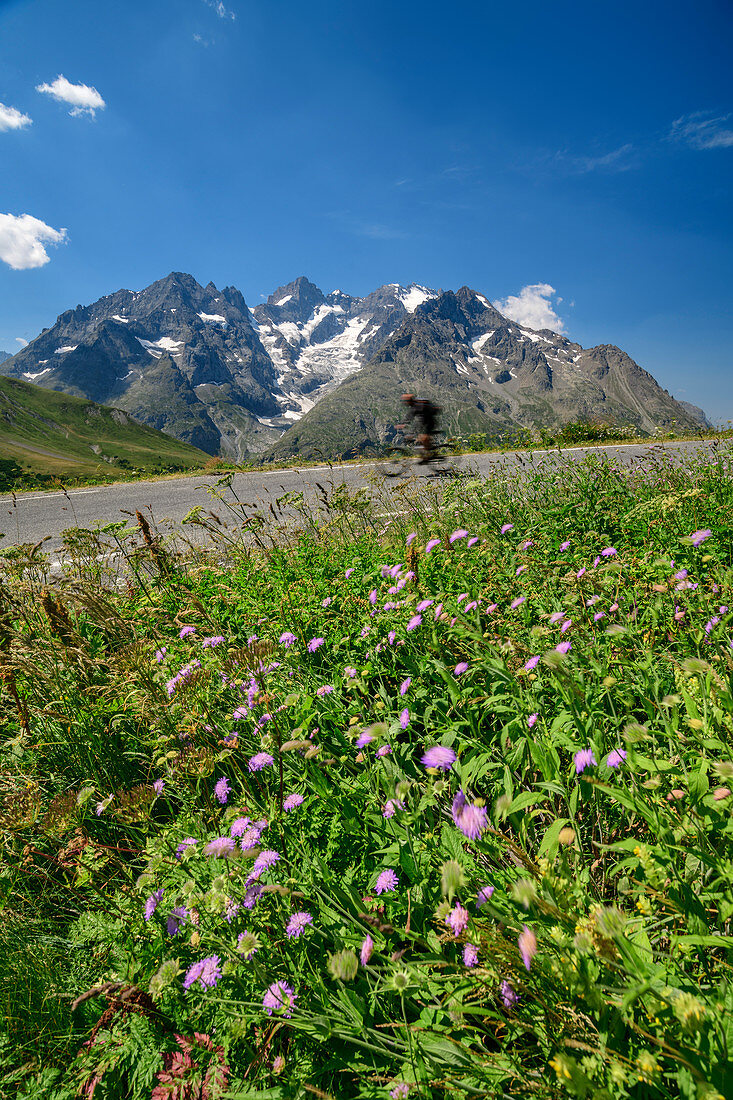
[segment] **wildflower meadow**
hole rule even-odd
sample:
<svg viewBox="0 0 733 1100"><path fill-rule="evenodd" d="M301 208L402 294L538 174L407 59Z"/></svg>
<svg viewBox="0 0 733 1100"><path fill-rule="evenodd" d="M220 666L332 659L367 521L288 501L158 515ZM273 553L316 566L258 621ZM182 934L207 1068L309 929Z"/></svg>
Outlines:
<svg viewBox="0 0 733 1100"><path fill-rule="evenodd" d="M98 552L102 533L67 533L68 576L52 582L40 548L17 548L0 555L0 832L0 1095L42 1100L273 1098L675 1098L725 1100L733 1095L733 808L732 487L730 452L724 447L686 468L662 458L633 473L596 460L532 467L485 481L465 473L445 483L376 484L372 492L325 488L317 511L292 498L258 511L233 499L227 479L217 488L219 521L198 510L187 518L188 542L143 523L107 530L123 561L116 577Z"/></svg>

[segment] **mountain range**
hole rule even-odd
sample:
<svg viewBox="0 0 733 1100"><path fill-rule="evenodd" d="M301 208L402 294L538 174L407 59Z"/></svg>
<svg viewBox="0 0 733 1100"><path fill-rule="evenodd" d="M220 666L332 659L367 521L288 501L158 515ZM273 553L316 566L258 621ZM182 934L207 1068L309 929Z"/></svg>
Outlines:
<svg viewBox="0 0 733 1100"><path fill-rule="evenodd" d="M137 292L123 290L65 312L26 347L0 363L0 374L123 409L138 420L208 452L236 458L335 457L383 446L396 437L402 414L399 398L404 389L432 399L444 409L444 426L453 434L507 435L522 427L554 427L578 418L599 418L649 432L658 427L698 428L708 423L701 409L675 400L621 350L610 344L588 349L550 330L534 331L502 315L483 294L464 287L455 293L389 283L361 299L338 290L325 294L304 276L280 288L251 310L236 287L201 286L191 275L175 272Z"/></svg>

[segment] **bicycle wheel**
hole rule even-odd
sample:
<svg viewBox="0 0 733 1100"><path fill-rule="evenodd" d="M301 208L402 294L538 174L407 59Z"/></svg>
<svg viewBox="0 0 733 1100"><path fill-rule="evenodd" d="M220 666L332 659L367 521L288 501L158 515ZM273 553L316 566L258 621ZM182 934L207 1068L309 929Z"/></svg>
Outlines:
<svg viewBox="0 0 733 1100"><path fill-rule="evenodd" d="M409 468L411 455L405 448L395 446L389 449L388 455L386 461L382 463L382 471L385 477L393 478L403 476L407 473Z"/></svg>

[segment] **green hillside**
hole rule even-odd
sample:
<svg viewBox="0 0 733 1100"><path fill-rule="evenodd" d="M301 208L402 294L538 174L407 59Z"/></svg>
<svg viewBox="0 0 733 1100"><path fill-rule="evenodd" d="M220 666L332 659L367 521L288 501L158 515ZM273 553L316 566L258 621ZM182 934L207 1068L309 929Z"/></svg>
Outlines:
<svg viewBox="0 0 733 1100"><path fill-rule="evenodd" d="M197 448L174 439L157 430L140 424L120 410L9 378L0 379L0 482L21 484L61 478L112 480L133 472L155 473L203 466L212 457Z"/></svg>

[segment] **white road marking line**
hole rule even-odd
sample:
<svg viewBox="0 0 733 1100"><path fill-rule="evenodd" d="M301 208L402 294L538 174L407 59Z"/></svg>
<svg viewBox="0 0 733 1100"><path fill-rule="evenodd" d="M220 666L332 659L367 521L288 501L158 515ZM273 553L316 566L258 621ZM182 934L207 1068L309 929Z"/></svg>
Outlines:
<svg viewBox="0 0 733 1100"><path fill-rule="evenodd" d="M0 505L18 503L35 500L61 498L67 495L60 492L53 492L49 493L41 493L30 496L23 495L16 498L15 503L12 498L0 499ZM102 492L102 488L89 488L72 490L67 494L71 497L79 495Z"/></svg>

